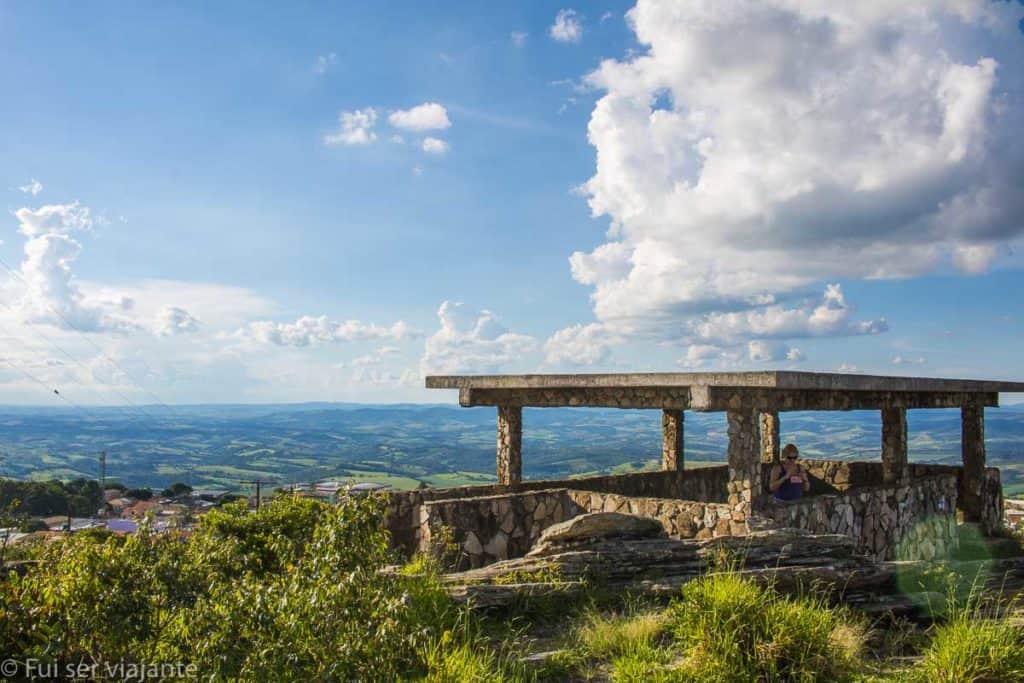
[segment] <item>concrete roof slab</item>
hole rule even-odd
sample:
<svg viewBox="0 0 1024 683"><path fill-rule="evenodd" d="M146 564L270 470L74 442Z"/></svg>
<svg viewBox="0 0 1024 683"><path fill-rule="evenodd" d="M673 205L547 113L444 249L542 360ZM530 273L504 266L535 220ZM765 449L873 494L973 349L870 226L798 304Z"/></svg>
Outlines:
<svg viewBox="0 0 1024 683"><path fill-rule="evenodd" d="M635 373L585 374L462 375L426 376L426 388L451 389L577 389L643 387L690 387L695 386L745 388L764 388L817 391L946 392L979 393L1006 392L1024 392L1024 382L990 380L887 376L853 374L781 371L757 371L749 372Z"/></svg>

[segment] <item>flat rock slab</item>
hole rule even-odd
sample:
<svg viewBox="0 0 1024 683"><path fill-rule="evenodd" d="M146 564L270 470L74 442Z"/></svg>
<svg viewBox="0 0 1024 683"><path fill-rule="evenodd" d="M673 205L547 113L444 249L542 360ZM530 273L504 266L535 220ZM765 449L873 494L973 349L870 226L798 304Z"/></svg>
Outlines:
<svg viewBox="0 0 1024 683"><path fill-rule="evenodd" d="M571 545L604 539L629 539L662 538L667 536L663 526L657 519L618 512L596 512L584 514L550 526L542 533L530 555L535 556L549 553L555 546Z"/></svg>

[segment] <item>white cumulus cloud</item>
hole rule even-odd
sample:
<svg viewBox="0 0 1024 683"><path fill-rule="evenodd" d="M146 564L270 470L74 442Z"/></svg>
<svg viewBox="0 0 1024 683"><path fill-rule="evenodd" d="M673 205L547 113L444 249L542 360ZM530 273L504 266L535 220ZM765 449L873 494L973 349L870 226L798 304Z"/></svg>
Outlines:
<svg viewBox="0 0 1024 683"><path fill-rule="evenodd" d="M450 148L444 140L432 137L428 137L423 140L422 145L423 151L432 154L443 154Z"/></svg>
<svg viewBox="0 0 1024 683"><path fill-rule="evenodd" d="M378 348L371 353L356 357L352 361L345 363L340 363L338 367L346 367L361 368L380 365L390 358L399 354L400 350L399 347L386 345Z"/></svg>
<svg viewBox="0 0 1024 683"><path fill-rule="evenodd" d="M391 113L388 118L389 123L394 127L404 130L420 132L430 130L440 130L447 129L451 124L445 107L435 102L427 102L405 110L398 110Z"/></svg>
<svg viewBox="0 0 1024 683"><path fill-rule="evenodd" d="M549 28L549 35L555 40L560 42L577 43L582 40L583 32L583 27L580 21L578 13L572 9L560 9L556 15L554 23Z"/></svg>
<svg viewBox="0 0 1024 683"><path fill-rule="evenodd" d="M373 129L376 125L377 111L370 107L365 109L343 112L339 116L339 129L324 136L324 143L330 145L340 144L345 145L366 145L376 140L377 136Z"/></svg>
<svg viewBox="0 0 1024 683"><path fill-rule="evenodd" d="M821 300L812 305L788 308L782 305L769 305L741 311L709 313L697 319L689 329L691 335L705 342L718 343L735 343L751 337L762 339L777 339L834 336L851 336L877 334L888 330L886 319L868 320L852 320L853 310L847 303L841 288L837 283L827 287Z"/></svg>
<svg viewBox="0 0 1024 683"><path fill-rule="evenodd" d="M782 361L799 362L804 360L804 355L799 349L777 341L753 340L747 343L748 359L755 362L769 362Z"/></svg>
<svg viewBox="0 0 1024 683"><path fill-rule="evenodd" d="M592 323L587 325L577 324L555 332L545 343L543 348L545 361L549 365L572 366L586 366L607 363L611 358L610 348L624 341L617 335L609 332L600 323Z"/></svg>
<svg viewBox="0 0 1024 683"><path fill-rule="evenodd" d="M199 328L199 321L186 310L180 307L167 305L162 307L156 317L154 330L158 336L174 336L196 332Z"/></svg>
<svg viewBox="0 0 1024 683"><path fill-rule="evenodd" d="M537 342L533 337L508 331L499 321L495 314L487 310L474 310L462 303L445 300L438 310L440 328L426 340L424 356L421 361L422 374L472 372L480 373L504 371L522 361L523 356L536 350Z"/></svg>
<svg viewBox="0 0 1024 683"><path fill-rule="evenodd" d="M591 288L594 316L604 326L699 344L735 344L760 339L876 333L885 330L885 321L856 321L838 287L816 305L795 304L809 290L840 279L905 278L937 271L985 272L1024 235L1024 195L1014 184L1024 173L1024 78L1016 65L1024 62L1024 43L1016 26L1024 12L1020 4L936 0L930 3L706 0L639 0L627 18L644 50L604 62L586 81L602 93L591 115L587 135L596 152L596 171L581 188L594 215L610 219L607 242L570 258L573 278Z"/></svg>
<svg viewBox="0 0 1024 683"><path fill-rule="evenodd" d="M232 336L245 341L281 346L304 347L320 343L345 342L389 339L397 341L421 336L403 321L399 321L389 326L381 326L356 320L341 322L332 321L326 315L316 316L302 316L293 322L255 321L236 331Z"/></svg>
<svg viewBox="0 0 1024 683"><path fill-rule="evenodd" d="M17 209L14 214L19 222L19 230L27 239L24 246L24 258L20 267L18 282L13 284L23 286L19 306L23 319L29 322L42 322L64 329L76 329L83 332L97 332L106 331L123 332L136 328L133 323L106 310L124 308L118 303L109 308L98 301L90 301L82 292L73 275L72 265L82 250L81 243L75 239L74 234L90 231L94 224L89 208L74 202L67 204L45 205L36 209L25 207Z"/></svg>
<svg viewBox="0 0 1024 683"><path fill-rule="evenodd" d="M515 47L520 48L524 46L526 42L528 37L528 33L519 31L514 31L510 33L510 39Z"/></svg>

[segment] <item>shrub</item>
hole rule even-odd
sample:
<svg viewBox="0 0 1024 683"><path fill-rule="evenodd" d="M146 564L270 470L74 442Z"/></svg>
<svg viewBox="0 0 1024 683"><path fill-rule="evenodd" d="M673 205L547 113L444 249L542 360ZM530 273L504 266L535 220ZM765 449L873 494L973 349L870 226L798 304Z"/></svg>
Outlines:
<svg viewBox="0 0 1024 683"><path fill-rule="evenodd" d="M100 539L77 533L45 546L38 570L0 582L0 651L15 659L35 658L66 663L133 661L194 663L204 680L395 680L426 674L429 646L454 626L458 612L434 574L410 576L380 571L389 558L387 532L382 528L379 501L365 496L332 507L303 499L281 498L255 513L236 505L208 513L191 536L155 535L145 526L137 536Z"/></svg>
<svg viewBox="0 0 1024 683"><path fill-rule="evenodd" d="M188 494L192 492L192 487L182 482L175 482L161 492L162 497L172 498Z"/></svg>
<svg viewBox="0 0 1024 683"><path fill-rule="evenodd" d="M138 500L147 501L151 499L153 495L153 491L148 488L133 488L129 489L125 489L123 495L126 497Z"/></svg>
<svg viewBox="0 0 1024 683"><path fill-rule="evenodd" d="M39 518L29 518L19 525L19 531L26 533L31 533L39 531L47 531L49 528L45 521Z"/></svg>
<svg viewBox="0 0 1024 683"><path fill-rule="evenodd" d="M830 608L821 601L806 597L795 599L780 596L770 589L755 584L733 573L707 575L684 586L681 595L669 607L673 633L687 658L681 676L688 680L723 681L847 681L853 674L860 660L865 634L864 626L843 610Z"/></svg>

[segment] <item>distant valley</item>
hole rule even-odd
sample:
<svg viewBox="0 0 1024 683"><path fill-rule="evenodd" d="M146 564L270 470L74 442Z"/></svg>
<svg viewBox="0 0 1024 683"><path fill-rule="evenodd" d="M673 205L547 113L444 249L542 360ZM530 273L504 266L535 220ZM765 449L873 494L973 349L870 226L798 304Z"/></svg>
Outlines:
<svg viewBox="0 0 1024 683"><path fill-rule="evenodd" d="M51 408L0 407L0 476L27 479L98 477L98 452L107 451L107 477L135 486L163 487L175 481L245 492L257 478L271 487L326 478L387 483L399 488L454 485L493 481L495 437L493 409L411 404L377 405L317 403L309 404L145 407L144 413L110 408L75 411ZM660 456L660 414L657 410L567 409L527 409L524 414L524 476L534 479L655 468ZM796 442L806 457L878 459L881 421L875 411L791 413L782 415L782 440ZM987 410L986 434L990 464L1003 468L1003 484L1009 495L1024 495L1024 405ZM911 460L958 463L959 459L959 411L923 410L909 413L910 453ZM725 461L725 415L686 413L686 459L693 464Z"/></svg>

